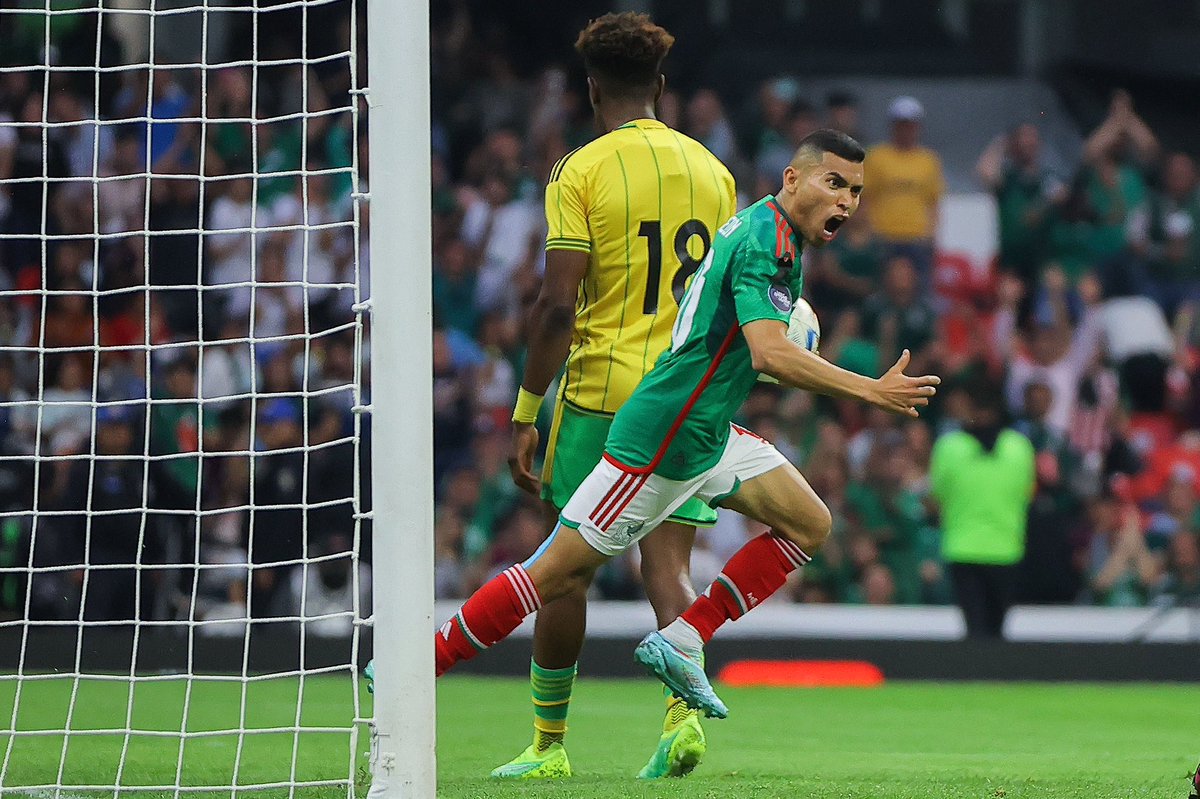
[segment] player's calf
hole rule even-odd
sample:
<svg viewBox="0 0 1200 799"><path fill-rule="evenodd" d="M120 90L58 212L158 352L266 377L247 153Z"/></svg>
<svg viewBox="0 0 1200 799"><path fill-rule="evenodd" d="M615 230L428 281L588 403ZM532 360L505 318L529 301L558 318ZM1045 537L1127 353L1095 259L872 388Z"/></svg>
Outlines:
<svg viewBox="0 0 1200 799"><path fill-rule="evenodd" d="M529 615L536 611L542 604L540 593L521 564L516 564L487 582L467 600L454 617L446 622L435 635L436 673L439 677L458 662L470 659L506 637Z"/></svg>
<svg viewBox="0 0 1200 799"><path fill-rule="evenodd" d="M586 590L596 570L607 558L590 547L573 529L561 528L552 536L548 546L524 563L514 565L483 585L435 635L436 673L439 677L458 662L469 659L507 637L526 617L540 608L542 604L579 590Z"/></svg>

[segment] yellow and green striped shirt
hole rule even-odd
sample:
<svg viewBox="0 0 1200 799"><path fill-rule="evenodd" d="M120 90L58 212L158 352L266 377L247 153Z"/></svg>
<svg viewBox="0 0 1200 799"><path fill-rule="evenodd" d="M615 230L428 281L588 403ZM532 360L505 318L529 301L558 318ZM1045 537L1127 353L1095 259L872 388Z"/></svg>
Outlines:
<svg viewBox="0 0 1200 799"><path fill-rule="evenodd" d="M614 414L667 347L685 285L708 250L715 230L737 211L734 180L727 169L701 144L653 119L638 119L626 124L567 154L552 168L546 193L547 248L590 253L589 267L578 294L574 335L558 396L585 410Z"/></svg>

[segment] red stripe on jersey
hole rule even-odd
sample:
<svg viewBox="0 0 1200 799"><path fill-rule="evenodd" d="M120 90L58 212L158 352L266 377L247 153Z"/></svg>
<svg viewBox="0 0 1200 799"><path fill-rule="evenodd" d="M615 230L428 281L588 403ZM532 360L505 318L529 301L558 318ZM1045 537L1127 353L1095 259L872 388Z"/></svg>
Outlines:
<svg viewBox="0 0 1200 799"><path fill-rule="evenodd" d="M714 356L712 362L673 422L651 462L643 467L632 467L621 463L606 453L602 456L614 465L631 474L650 474L657 468L686 417L710 382L717 369L730 348L736 335L741 327L735 321Z"/></svg>
<svg viewBox="0 0 1200 799"><path fill-rule="evenodd" d="M775 213L777 229L776 252L776 257L780 258L790 254L794 260L796 254L795 244L792 234L791 226L780 207L775 201L767 204Z"/></svg>
<svg viewBox="0 0 1200 799"><path fill-rule="evenodd" d="M734 431L741 435L748 435L765 443L769 443L765 438L745 428L731 422L731 426Z"/></svg>

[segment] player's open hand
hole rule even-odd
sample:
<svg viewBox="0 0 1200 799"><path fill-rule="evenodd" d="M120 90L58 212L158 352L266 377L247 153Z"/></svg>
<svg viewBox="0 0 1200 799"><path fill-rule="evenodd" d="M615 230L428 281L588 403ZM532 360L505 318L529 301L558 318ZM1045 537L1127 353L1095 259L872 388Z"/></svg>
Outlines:
<svg viewBox="0 0 1200 799"><path fill-rule="evenodd" d="M514 483L521 489L536 496L540 493L540 481L533 471L533 463L539 440L538 431L533 424L514 423L508 462Z"/></svg>
<svg viewBox="0 0 1200 799"><path fill-rule="evenodd" d="M936 375L910 376L903 374L911 359L909 350L905 349L895 364L882 376L876 380L873 395L868 399L871 403L890 412L915 418L919 416L919 408L928 405L941 381Z"/></svg>

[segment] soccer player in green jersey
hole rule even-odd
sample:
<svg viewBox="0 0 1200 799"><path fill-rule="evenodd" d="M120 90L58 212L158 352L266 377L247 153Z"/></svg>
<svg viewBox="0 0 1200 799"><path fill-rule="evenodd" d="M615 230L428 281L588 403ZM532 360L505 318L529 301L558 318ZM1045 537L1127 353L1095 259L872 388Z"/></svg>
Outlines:
<svg viewBox="0 0 1200 799"><path fill-rule="evenodd" d="M478 590L435 636L438 675L504 638L543 603L587 587L598 567L650 532L686 500L696 496L711 505L733 509L765 524L771 529L736 552L709 589L677 619L643 640L634 656L690 705L722 718L728 712L703 673L702 647L725 621L738 618L772 594L826 540L832 523L829 511L798 470L768 442L730 421L763 372L793 387L833 396L855 398L892 412L915 417L935 393L939 377L905 375L908 351L881 378L873 379L841 369L789 340L786 334L793 302L802 292L801 247L826 245L858 206L863 184L863 147L843 133L823 129L806 136L783 175L781 190L742 211L722 226L682 300L669 347L615 415L601 461L567 501L554 532L531 558L506 570Z"/></svg>
<svg viewBox="0 0 1200 799"><path fill-rule="evenodd" d="M600 137L565 155L550 172L545 199L547 229L545 275L527 321L528 356L514 414L510 465L517 486L543 497L549 532L556 524L562 509L602 456L613 417L669 344L684 286L703 260L714 232L736 212L734 177L704 146L653 117L664 83L661 67L674 38L644 14L628 12L594 18L581 32L575 45L588 73L588 91ZM585 634L586 594L582 591L545 604L537 613L530 666L534 735L530 746L491 774L506 779L561 778L572 774L564 739L579 655ZM697 499L677 507L653 536L640 541L642 582L660 626L674 619L696 599L688 571L696 526L712 526L717 512ZM638 777L683 776L696 767L708 747L697 712L669 696L657 747ZM540 482L532 469L539 434L533 423L550 383L561 374Z"/></svg>

